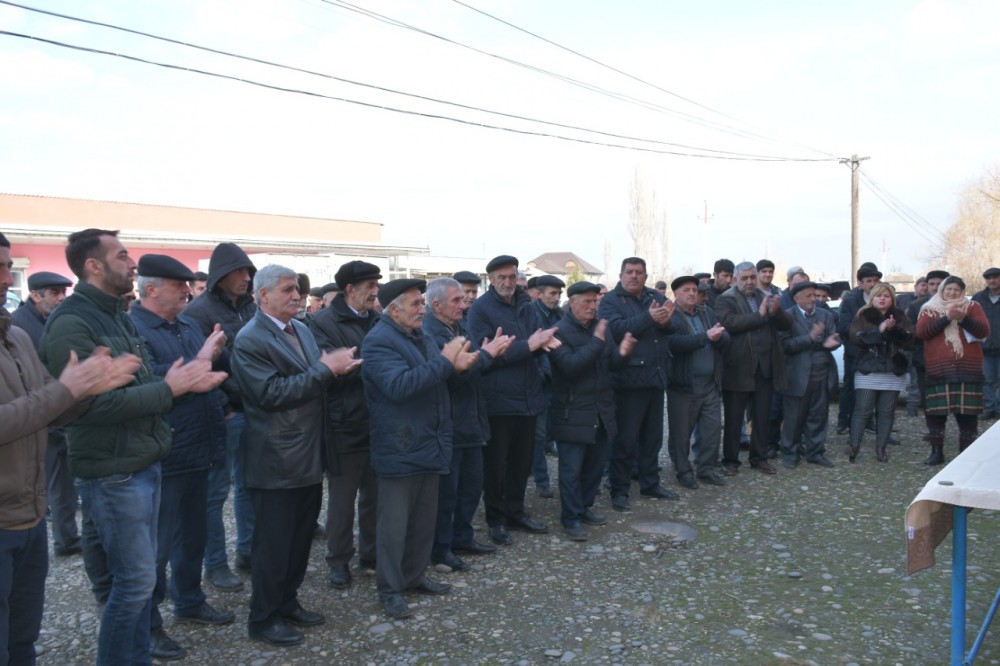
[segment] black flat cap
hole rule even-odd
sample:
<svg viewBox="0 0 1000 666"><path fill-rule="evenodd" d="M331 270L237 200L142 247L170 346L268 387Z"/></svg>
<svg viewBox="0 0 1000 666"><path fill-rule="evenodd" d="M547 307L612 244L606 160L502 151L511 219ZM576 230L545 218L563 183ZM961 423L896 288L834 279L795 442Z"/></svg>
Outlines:
<svg viewBox="0 0 1000 666"><path fill-rule="evenodd" d="M655 289L659 290L660 289L664 289L664 291L667 287L667 283L662 280L660 280L655 283Z"/></svg>
<svg viewBox="0 0 1000 666"><path fill-rule="evenodd" d="M711 274L706 272L698 272L700 273L695 273L694 276L696 279L701 280L711 278Z"/></svg>
<svg viewBox="0 0 1000 666"><path fill-rule="evenodd" d="M579 294L592 292L600 294L601 286L587 281L579 281L570 285L567 291L567 296L571 297Z"/></svg>
<svg viewBox="0 0 1000 666"><path fill-rule="evenodd" d="M345 289L347 285L354 284L372 279L381 279L382 275L378 266L370 263L358 260L354 260L346 263L340 267L335 275L335 282L341 290Z"/></svg>
<svg viewBox="0 0 1000 666"><path fill-rule="evenodd" d="M819 282L815 282L815 289L818 291L824 291L828 293L828 294L832 292L832 289L830 284Z"/></svg>
<svg viewBox="0 0 1000 666"><path fill-rule="evenodd" d="M193 281L203 281L207 282L208 278L209 278L208 274L202 271L195 271Z"/></svg>
<svg viewBox="0 0 1000 666"><path fill-rule="evenodd" d="M323 294L322 287L314 287L309 290L309 296L312 297L322 298Z"/></svg>
<svg viewBox="0 0 1000 666"><path fill-rule="evenodd" d="M564 282L556 276L550 275L537 276L535 286L539 288L544 287L556 287L562 289L566 286Z"/></svg>
<svg viewBox="0 0 1000 666"><path fill-rule="evenodd" d="M453 279L463 284L473 284L480 285L482 281L479 275L470 271L460 271L453 274Z"/></svg>
<svg viewBox="0 0 1000 666"><path fill-rule="evenodd" d="M943 270L933 270L928 272L926 276L928 280L932 279L936 279L943 280L950 277L950 272Z"/></svg>
<svg viewBox="0 0 1000 666"><path fill-rule="evenodd" d="M416 288L422 293L426 292L427 280L410 278L393 280L379 287L378 295L378 299L383 308L387 308L389 304L406 291Z"/></svg>
<svg viewBox="0 0 1000 666"><path fill-rule="evenodd" d="M489 273L501 267L510 265L519 266L518 258L508 255L500 255L491 260L486 267L486 272Z"/></svg>
<svg viewBox="0 0 1000 666"><path fill-rule="evenodd" d="M807 288L817 288L817 283L810 281L797 283L797 284L790 288L790 294L793 298L797 293Z"/></svg>
<svg viewBox="0 0 1000 666"><path fill-rule="evenodd" d="M328 283L321 287L320 286L321 296L331 292L338 292L341 290L339 286L335 283Z"/></svg>
<svg viewBox="0 0 1000 666"><path fill-rule="evenodd" d="M707 292L710 290L712 286L709 282L705 281L699 281L698 286L698 293Z"/></svg>
<svg viewBox="0 0 1000 666"><path fill-rule="evenodd" d="M988 278L1000 276L1000 268L995 267L991 267L984 272L983 275L984 278Z"/></svg>
<svg viewBox="0 0 1000 666"><path fill-rule="evenodd" d="M527 280L526 285L525 285L527 289L533 289L538 287L538 276L533 276Z"/></svg>
<svg viewBox="0 0 1000 666"><path fill-rule="evenodd" d="M765 268L775 269L775 265L772 260L766 259L760 259L756 264L756 270L760 271Z"/></svg>
<svg viewBox="0 0 1000 666"><path fill-rule="evenodd" d="M697 277L689 275L684 275L676 278L672 281L670 286L672 291L675 292L683 285L689 283L695 284L696 286L700 284L700 281Z"/></svg>
<svg viewBox="0 0 1000 666"><path fill-rule="evenodd" d="M883 275L874 264L867 262L859 267L856 274L858 281L869 277L874 277L881 279Z"/></svg>
<svg viewBox="0 0 1000 666"><path fill-rule="evenodd" d="M163 278L187 281L194 279L194 273L181 262L169 256L154 254L146 254L139 259L137 273L141 277Z"/></svg>
<svg viewBox="0 0 1000 666"><path fill-rule="evenodd" d="M73 285L72 281L65 277L54 272L40 271L29 276L27 282L30 291L40 291L48 288L69 287Z"/></svg>

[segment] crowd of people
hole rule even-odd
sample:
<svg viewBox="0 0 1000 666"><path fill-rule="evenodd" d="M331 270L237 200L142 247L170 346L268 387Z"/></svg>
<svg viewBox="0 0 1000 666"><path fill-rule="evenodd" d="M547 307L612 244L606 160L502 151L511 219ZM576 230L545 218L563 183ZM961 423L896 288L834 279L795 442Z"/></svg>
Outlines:
<svg viewBox="0 0 1000 666"><path fill-rule="evenodd" d="M352 570L373 574L384 613L397 620L412 615L405 594L447 594L452 586L427 575L430 564L447 573L468 569L467 556L490 556L522 534L549 533L544 517L529 514L524 501L530 480L541 498L554 497L547 454L558 456L559 523L566 538L581 542L609 519L594 508L604 482L614 511L628 513L635 497L673 501L681 496L661 474L666 412L668 455L678 489L729 484L745 464L767 476L806 463L828 468L829 398L839 391L834 349L845 346L836 433L847 434L847 458L857 462L866 430L875 432L875 460L887 463L897 401L909 389L908 410L924 409L931 465L943 464L946 416L955 414L961 451L976 439L979 420L997 417L1000 356L1000 268L985 271L986 288L967 299L964 279L937 270L918 280L916 293L898 296L873 263L863 264L837 310L829 308L831 289L797 266L788 271L786 290L773 285L775 263L716 261L712 273L680 276L650 288L644 259L625 258L615 287L546 275L526 280L516 257L502 254L485 265L488 289L480 296L481 274L469 271L435 279L383 280L378 265L355 260L340 266L333 283L310 290L307 277L275 263L258 269L238 245L222 242L212 252L208 273L196 273L167 255L145 254L136 263L113 230L89 229L69 235L65 259L76 280L42 271L28 277L29 296L12 316L0 307L0 416L0 664L34 664L48 561L47 510L56 556L80 554L101 614L97 659L99 664L141 664L184 657L187 650L167 634L158 608L169 596L175 621L211 625L231 624L236 615L209 605L202 584L233 592L243 589L245 571L251 584L247 629L250 638L278 646L295 645L326 618L298 601L314 538L325 538L328 583L337 590L353 585ZM11 283L11 243L0 233L0 306ZM230 568L223 508L231 493L235 524L233 564ZM488 531L478 538L472 522L482 502ZM326 523L319 524L326 480Z"/></svg>

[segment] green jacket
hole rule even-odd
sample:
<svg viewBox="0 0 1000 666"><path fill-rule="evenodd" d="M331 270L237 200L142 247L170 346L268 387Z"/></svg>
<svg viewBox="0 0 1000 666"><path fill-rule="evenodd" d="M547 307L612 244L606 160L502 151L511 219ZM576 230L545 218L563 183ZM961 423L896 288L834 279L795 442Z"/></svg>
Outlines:
<svg viewBox="0 0 1000 666"><path fill-rule="evenodd" d="M81 361L90 356L97 346L109 347L113 355L128 353L139 355L144 363L130 385L97 396L83 416L66 428L69 445L70 473L79 478L98 478L141 471L170 454L171 430L163 416L170 410L173 401L171 391L162 378L154 374L142 339L123 310L121 299L110 295L91 285L81 282L70 296L49 316L39 349L39 356L53 377L58 377L67 363L72 349Z"/></svg>

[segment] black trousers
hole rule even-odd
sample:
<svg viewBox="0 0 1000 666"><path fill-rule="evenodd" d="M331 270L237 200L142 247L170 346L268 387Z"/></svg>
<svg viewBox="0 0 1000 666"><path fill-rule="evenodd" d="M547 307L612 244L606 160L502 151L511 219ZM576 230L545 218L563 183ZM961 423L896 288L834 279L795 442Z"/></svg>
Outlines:
<svg viewBox="0 0 1000 666"><path fill-rule="evenodd" d="M484 453L484 481L483 486L486 520L490 527L505 525L509 521L525 517L524 502L526 484L531 471L536 417L524 415L502 415L489 417L491 436Z"/></svg>
<svg viewBox="0 0 1000 666"><path fill-rule="evenodd" d="M252 631L263 630L281 616L292 612L298 608L297 591L303 581L308 563L313 534L322 499L322 483L299 488L287 489L249 489L256 520L253 534L251 568L252 589L248 627Z"/></svg>
<svg viewBox="0 0 1000 666"><path fill-rule="evenodd" d="M612 497L628 497L631 484L633 456L638 464L638 479L640 490L649 490L659 485L658 459L663 443L664 390L657 388L615 390L616 417L618 432L612 443L611 452L610 480Z"/></svg>
<svg viewBox="0 0 1000 666"><path fill-rule="evenodd" d="M758 367L754 375L754 391L723 391L724 418L723 463L730 465L739 465L740 435L744 413L748 404L752 401L753 409L752 420L753 424L750 444L749 461L751 465L766 461L768 438L768 422L773 391L773 384L771 378L765 378Z"/></svg>

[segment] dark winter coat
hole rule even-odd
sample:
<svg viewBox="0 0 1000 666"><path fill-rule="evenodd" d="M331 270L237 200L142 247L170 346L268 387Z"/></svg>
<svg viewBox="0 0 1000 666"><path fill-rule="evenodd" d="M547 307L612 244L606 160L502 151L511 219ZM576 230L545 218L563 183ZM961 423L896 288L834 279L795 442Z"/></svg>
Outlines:
<svg viewBox="0 0 1000 666"><path fill-rule="evenodd" d="M982 308L989 323L990 329L990 335L981 343L982 351L985 356L996 356L1000 355L1000 300L993 304L988 287L972 296L972 300L976 301Z"/></svg>
<svg viewBox="0 0 1000 666"><path fill-rule="evenodd" d="M723 352L731 343L730 334L726 330L717 342L712 343L705 332L695 333L683 312L678 308L670 322L670 334L667 340L671 358L668 375L668 389L675 391L693 391L692 353L708 345L712 346L714 361L715 384L720 391L723 367ZM706 332L718 322L714 310L706 306L696 306L696 314Z"/></svg>
<svg viewBox="0 0 1000 666"><path fill-rule="evenodd" d="M908 363L902 351L912 349L915 343L914 328L906 313L894 306L883 316L876 308L868 308L858 312L850 328L851 340L858 350L855 369L862 374L879 373L891 373L901 377L908 369ZM891 315L897 322L893 328L884 333L879 331L880 324Z"/></svg>
<svg viewBox="0 0 1000 666"><path fill-rule="evenodd" d="M786 381L785 360L777 332L790 330L792 321L786 311L779 309L774 313L761 316L757 310L751 310L747 300L735 285L717 299L715 310L719 320L730 334L732 341L724 353L723 389L742 392L753 391L755 386L755 371L759 364L766 361L759 358L757 352L751 342L753 335L762 333L769 345L771 383L776 391L784 390ZM758 288L757 293L758 304L765 294ZM764 332L757 331L762 328L766 328Z"/></svg>
<svg viewBox="0 0 1000 666"><path fill-rule="evenodd" d="M614 389L635 389L652 388L662 390L666 388L669 356L667 345L669 322L662 327L656 324L649 312L650 305L655 302L662 305L666 298L656 290L644 286L638 297L628 293L620 283L600 301L598 318L607 320L614 341L619 344L627 331L638 340L625 366L613 373Z"/></svg>

